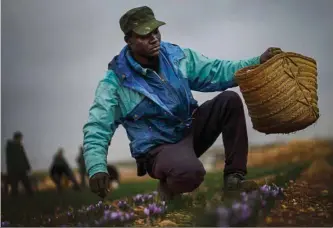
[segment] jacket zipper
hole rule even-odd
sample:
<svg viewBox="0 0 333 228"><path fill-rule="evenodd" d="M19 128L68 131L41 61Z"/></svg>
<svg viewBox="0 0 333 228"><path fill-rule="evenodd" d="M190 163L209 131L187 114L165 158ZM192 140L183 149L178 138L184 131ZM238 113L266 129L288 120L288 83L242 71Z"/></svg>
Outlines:
<svg viewBox="0 0 333 228"><path fill-rule="evenodd" d="M188 108L187 112L190 116L190 110L191 100L184 85L181 83L180 82L181 86L185 92L186 96L188 100ZM173 71L175 75L178 79L179 80L181 80L176 72L174 67L170 64L169 59L164 56L162 52L163 57L165 58L167 63L171 68ZM175 61L175 64L179 62Z"/></svg>
<svg viewBox="0 0 333 228"><path fill-rule="evenodd" d="M186 96L188 100L188 114L190 114L190 104L191 100L184 85L181 83L180 83L182 88L184 89ZM166 61L167 63L172 69L175 75L178 79L179 80L181 80L178 75L175 71L174 67L172 66L171 65L168 60Z"/></svg>
<svg viewBox="0 0 333 228"><path fill-rule="evenodd" d="M172 95L174 99L179 101L180 103L180 99L173 93L171 86L167 83L166 79L165 79L158 74L154 71L153 72L156 76L157 74L157 76L162 82L162 83L168 87L168 89ZM179 120L182 122L184 122L182 119L177 116L174 116Z"/></svg>

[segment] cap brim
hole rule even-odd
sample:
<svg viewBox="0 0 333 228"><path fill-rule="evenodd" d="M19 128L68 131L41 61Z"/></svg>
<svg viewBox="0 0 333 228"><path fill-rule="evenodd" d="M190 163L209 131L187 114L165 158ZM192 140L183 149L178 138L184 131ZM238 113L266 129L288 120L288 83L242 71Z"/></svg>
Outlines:
<svg viewBox="0 0 333 228"><path fill-rule="evenodd" d="M133 29L134 32L139 35L146 35L152 32L159 27L166 24L165 22L160 21L153 19Z"/></svg>

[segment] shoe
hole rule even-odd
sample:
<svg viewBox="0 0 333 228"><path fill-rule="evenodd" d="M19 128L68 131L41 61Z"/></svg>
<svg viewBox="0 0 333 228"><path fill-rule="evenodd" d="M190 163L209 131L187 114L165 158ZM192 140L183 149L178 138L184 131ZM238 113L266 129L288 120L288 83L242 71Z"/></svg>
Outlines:
<svg viewBox="0 0 333 228"><path fill-rule="evenodd" d="M233 191L248 192L256 190L260 187L258 185L255 181L249 180L245 180L245 178L243 174L239 173L233 173L225 175L224 180L224 191Z"/></svg>

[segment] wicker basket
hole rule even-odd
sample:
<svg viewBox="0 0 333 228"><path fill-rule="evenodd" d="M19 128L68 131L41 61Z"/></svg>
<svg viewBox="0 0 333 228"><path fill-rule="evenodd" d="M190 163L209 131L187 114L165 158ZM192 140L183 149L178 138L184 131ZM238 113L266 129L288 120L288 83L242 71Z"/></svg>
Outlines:
<svg viewBox="0 0 333 228"><path fill-rule="evenodd" d="M275 56L266 62L262 64L254 66L246 67L236 72L235 77L243 96L249 112L254 129L260 132L268 134L277 133L290 133L302 130L314 123L318 120L319 116L317 89L317 65L314 59L295 53L289 52L285 52Z"/></svg>

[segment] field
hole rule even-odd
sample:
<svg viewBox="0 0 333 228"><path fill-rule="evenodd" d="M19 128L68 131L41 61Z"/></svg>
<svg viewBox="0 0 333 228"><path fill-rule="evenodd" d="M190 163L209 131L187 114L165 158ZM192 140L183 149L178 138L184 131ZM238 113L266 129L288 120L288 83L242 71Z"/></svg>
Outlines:
<svg viewBox="0 0 333 228"><path fill-rule="evenodd" d="M316 140L311 141L294 142L284 145L256 148L251 151L249 157L249 169L247 178L253 179L263 186L258 192L231 196L224 195L222 191L222 172L223 165L217 163L217 169L207 174L204 183L194 192L167 204L159 201L155 192L157 181L146 178L141 180L128 178L124 178L119 188L113 191L103 203L99 198L86 189L79 192L69 189L58 195L52 188L36 193L32 199L22 195L15 199L9 198L1 198L1 210L2 226L143 226L227 226L231 225L250 226L333 226L333 184L330 180L333 176L333 151L331 142ZM276 187L283 187L283 190Z"/></svg>

